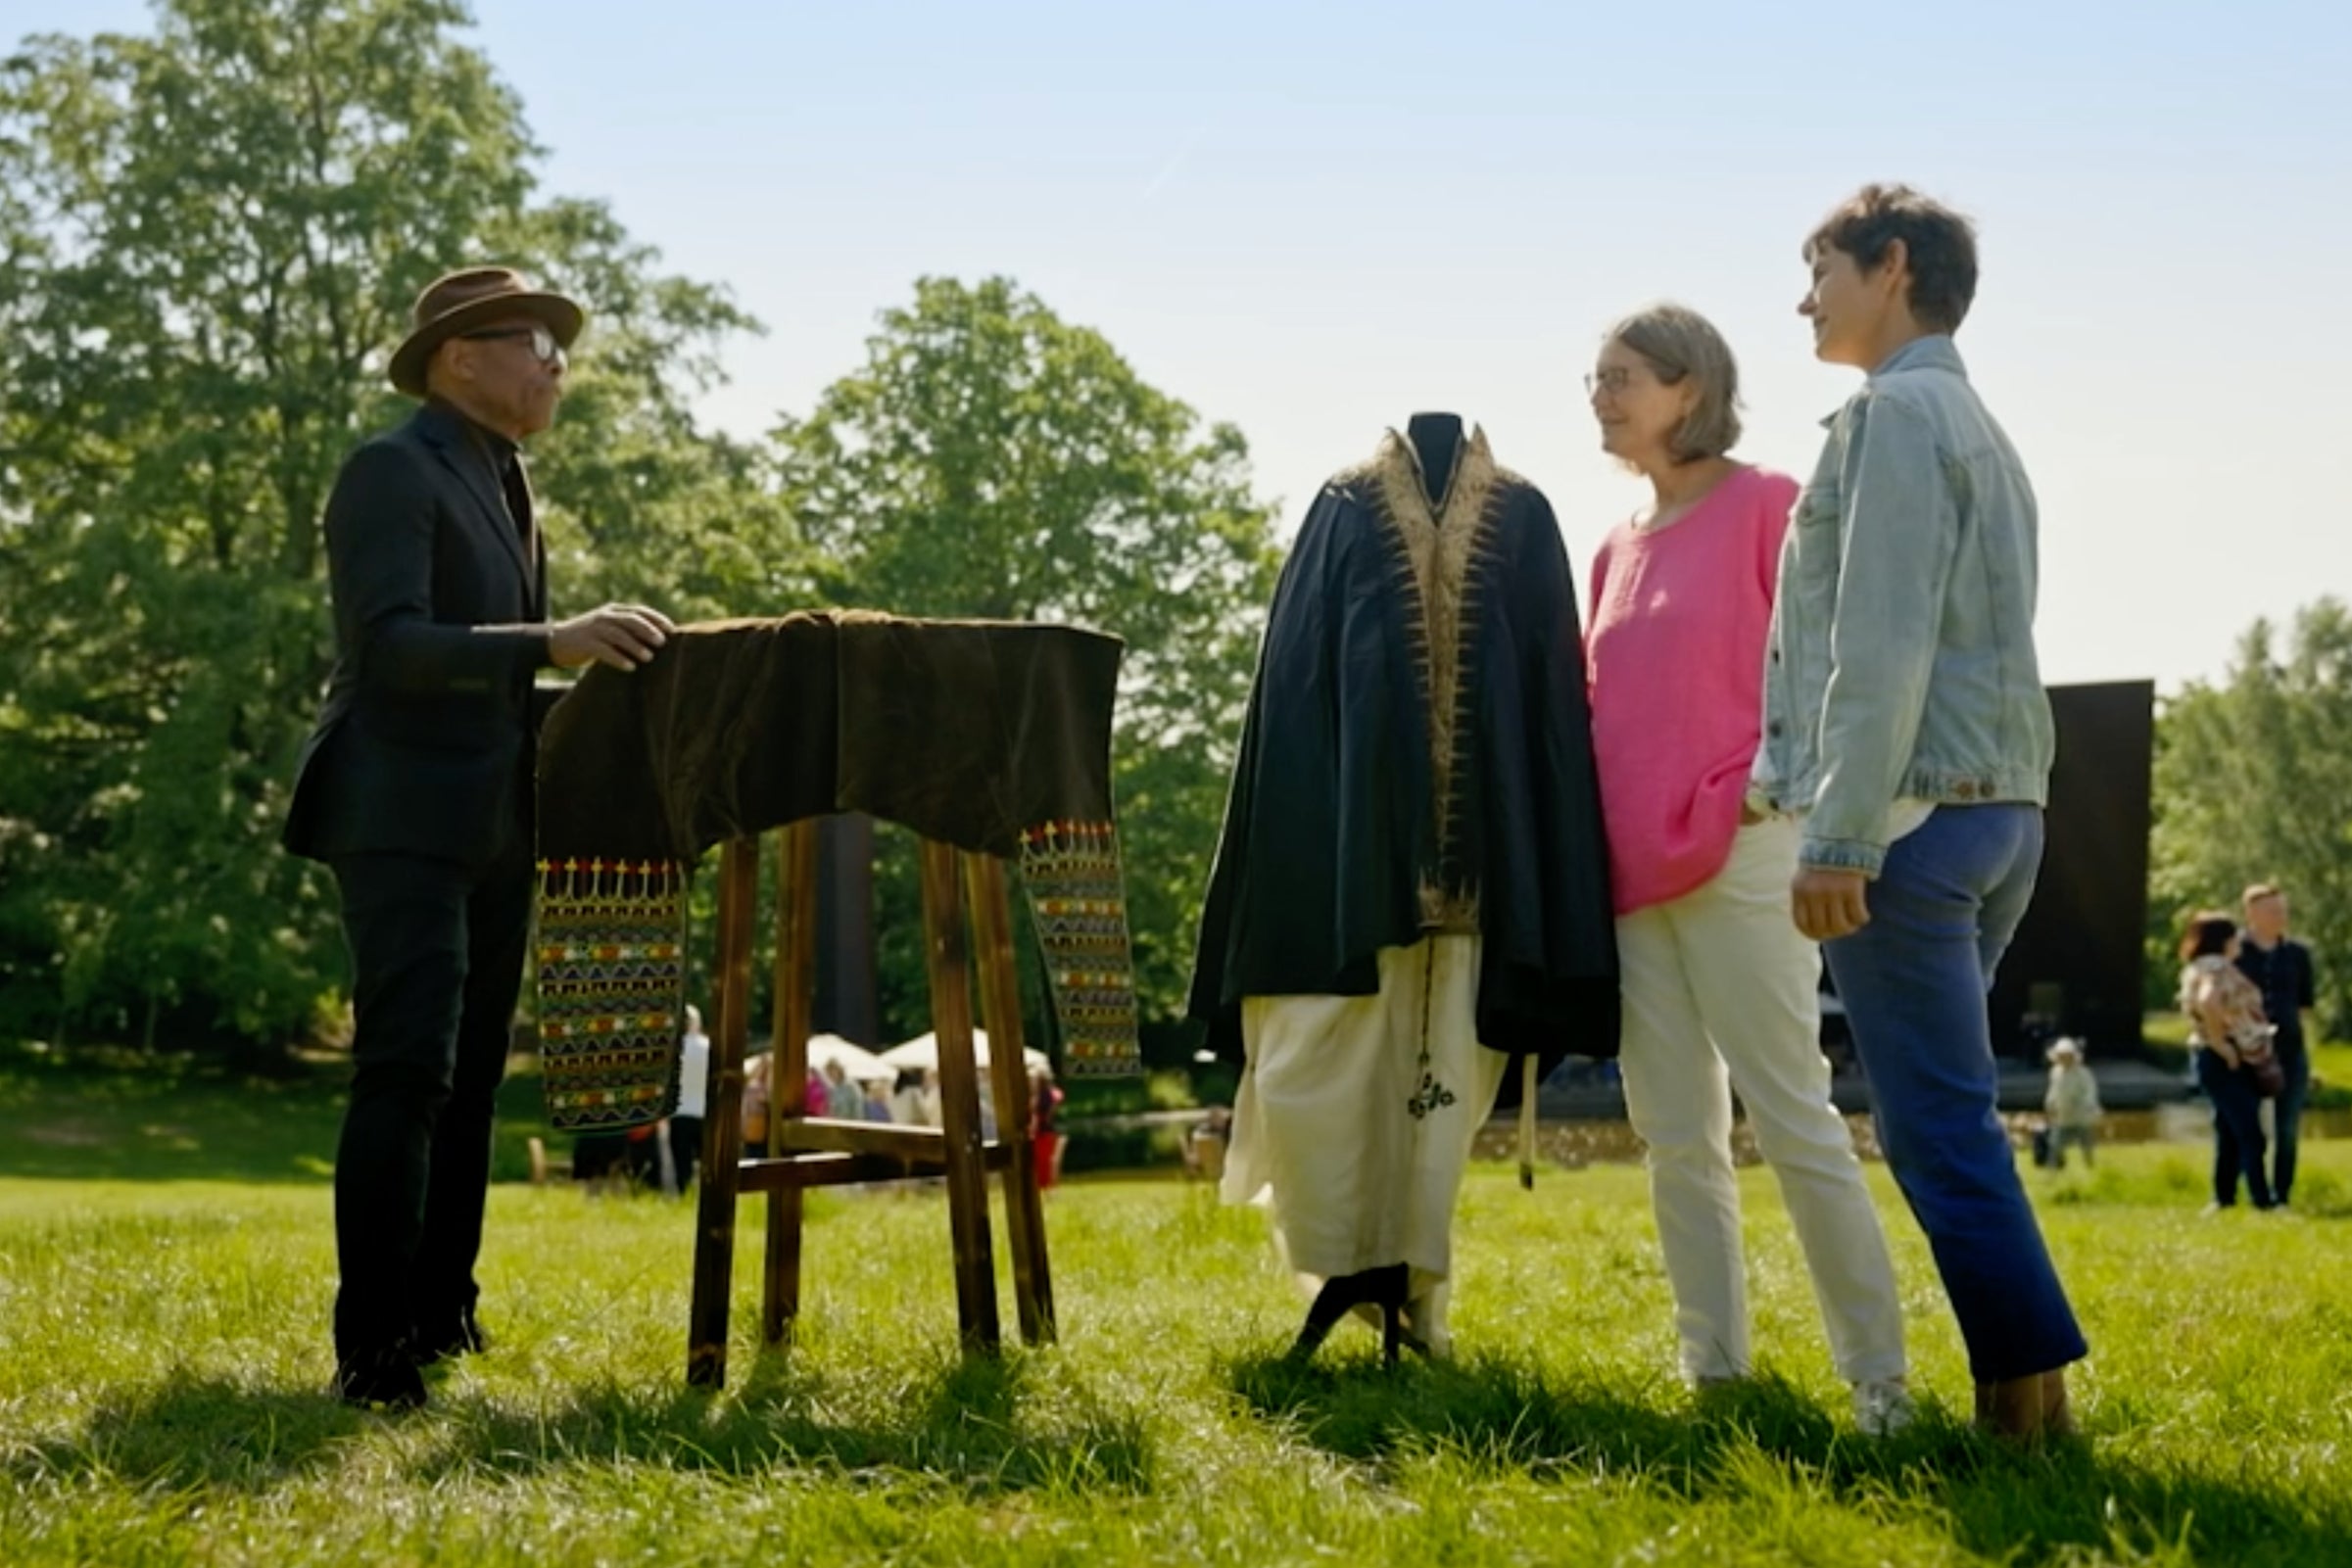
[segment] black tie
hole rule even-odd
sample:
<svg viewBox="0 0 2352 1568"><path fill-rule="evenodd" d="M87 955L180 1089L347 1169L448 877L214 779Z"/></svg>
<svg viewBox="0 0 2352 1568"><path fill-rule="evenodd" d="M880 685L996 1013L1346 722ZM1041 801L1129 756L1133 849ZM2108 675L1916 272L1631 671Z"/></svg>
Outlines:
<svg viewBox="0 0 2352 1568"><path fill-rule="evenodd" d="M526 563L535 562L536 534L532 494L518 454L508 452L499 465L501 484L508 511L521 543Z"/></svg>

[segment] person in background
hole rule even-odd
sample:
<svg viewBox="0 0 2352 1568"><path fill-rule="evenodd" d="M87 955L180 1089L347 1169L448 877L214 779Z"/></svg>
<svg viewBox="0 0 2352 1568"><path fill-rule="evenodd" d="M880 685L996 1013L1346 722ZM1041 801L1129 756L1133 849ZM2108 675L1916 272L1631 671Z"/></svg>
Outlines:
<svg viewBox="0 0 2352 1568"><path fill-rule="evenodd" d="M2278 1203L2269 1179L2261 1109L2266 1077L2278 1071L2272 1049L2273 1028L2263 1010L2260 992L2234 964L2240 941L2235 923L2226 912L2206 911L2192 916L2180 948L2183 965L2178 996L2180 1009L2189 1022L2198 1080L2212 1110L2215 1134L2214 1195L2208 1213L2234 1208L2241 1178L2255 1211L2268 1211Z"/></svg>
<svg viewBox="0 0 2352 1568"><path fill-rule="evenodd" d="M981 1133L984 1142L994 1142L1000 1137L996 1101L987 1069L984 1067L981 1071L977 1094Z"/></svg>
<svg viewBox="0 0 2352 1568"><path fill-rule="evenodd" d="M569 1168L572 1178L582 1183L591 1197L626 1190L630 1180L630 1146L626 1133L614 1131L587 1131L573 1137Z"/></svg>
<svg viewBox="0 0 2352 1568"><path fill-rule="evenodd" d="M1043 1189L1058 1183L1064 1140L1058 1125L1059 1110L1064 1100L1064 1093L1054 1082L1051 1072L1045 1067L1036 1067L1031 1073L1032 1142L1038 1184Z"/></svg>
<svg viewBox="0 0 2352 1568"><path fill-rule="evenodd" d="M628 1170L631 1183L644 1186L669 1197L676 1197L680 1190L671 1155L669 1118L664 1118L630 1128L625 1135L628 1141Z"/></svg>
<svg viewBox="0 0 2352 1568"><path fill-rule="evenodd" d="M677 1108L669 1119L669 1142L674 1189L680 1196L692 1185L697 1170L701 1152L706 1102L710 1041L703 1030L701 1014L691 1004L685 1008L685 1027L681 1040L680 1078Z"/></svg>
<svg viewBox="0 0 2352 1568"><path fill-rule="evenodd" d="M746 1150L765 1150L771 1103L774 1061L774 1052L769 1049L763 1049L749 1057L745 1064L740 1113L742 1137Z"/></svg>
<svg viewBox="0 0 2352 1568"><path fill-rule="evenodd" d="M864 1120L867 1117L864 1091L850 1079L844 1067L839 1059L830 1059L824 1065L821 1074L824 1111L811 1110L810 1116L823 1115L836 1119Z"/></svg>
<svg viewBox="0 0 2352 1568"><path fill-rule="evenodd" d="M2289 911L2286 893L2273 883L2258 883L2245 889L2241 901L2244 924L2235 963L2261 993L2266 1020L2277 1028L2273 1043L2283 1084L2273 1104L2271 1185L2274 1202L2282 1207L2289 1203L2296 1174L2300 1118L2312 1078L2304 1014L2316 1005L2315 975L2309 948L2287 935ZM2228 1154L2217 1154L2217 1168Z"/></svg>
<svg viewBox="0 0 2352 1568"><path fill-rule="evenodd" d="M1229 1106L1212 1105L1186 1132L1181 1149L1181 1157L1186 1177L1216 1183L1222 1179L1225 1154L1231 1131L1232 1114Z"/></svg>
<svg viewBox="0 0 2352 1568"><path fill-rule="evenodd" d="M2059 1038L2046 1051L2049 1072L2043 1101L2051 1168L2064 1169L2067 1147L2080 1148L2086 1166L2093 1165L2097 1127L2103 1112L2094 1073L2085 1060L2080 1042L2070 1038Z"/></svg>
<svg viewBox="0 0 2352 1568"><path fill-rule="evenodd" d="M918 1069L901 1069L890 1089L888 1100L892 1120L898 1124L911 1126L928 1125L921 1093L925 1074Z"/></svg>

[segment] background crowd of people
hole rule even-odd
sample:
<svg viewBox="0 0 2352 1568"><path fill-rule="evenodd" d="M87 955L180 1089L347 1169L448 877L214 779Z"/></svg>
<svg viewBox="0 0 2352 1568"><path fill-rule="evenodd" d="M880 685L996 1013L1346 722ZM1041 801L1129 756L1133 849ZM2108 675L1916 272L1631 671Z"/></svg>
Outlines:
<svg viewBox="0 0 2352 1568"><path fill-rule="evenodd" d="M625 1131L582 1134L573 1144L572 1175L597 1190L647 1188L679 1198L691 1189L699 1168L705 1126L710 1045L698 1007L685 1009L677 1107L668 1118ZM812 1053L803 1087L803 1116L937 1128L942 1125L939 1079L936 1068L892 1066L861 1050L835 1052L820 1046ZM1065 1096L1049 1068L1032 1063L1028 1073L1030 1123L1040 1187L1050 1187L1059 1180L1064 1145L1058 1115ZM774 1052L764 1046L745 1060L740 1132L745 1148L765 1144L774 1101ZM993 1096L984 1091L980 1098L983 1138L993 1141L999 1134Z"/></svg>

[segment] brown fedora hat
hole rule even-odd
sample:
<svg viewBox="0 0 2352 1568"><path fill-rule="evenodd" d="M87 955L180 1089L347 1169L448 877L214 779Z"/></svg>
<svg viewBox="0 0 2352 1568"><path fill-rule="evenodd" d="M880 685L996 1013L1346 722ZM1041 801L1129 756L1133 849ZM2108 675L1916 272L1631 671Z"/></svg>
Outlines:
<svg viewBox="0 0 2352 1568"><path fill-rule="evenodd" d="M528 316L547 325L558 343L568 350L585 323L585 311L578 304L558 294L535 290L523 273L504 266L483 266L453 271L433 281L415 300L411 332L392 354L387 374L394 389L413 397L425 396L425 369L435 350L444 342L485 322L516 315Z"/></svg>

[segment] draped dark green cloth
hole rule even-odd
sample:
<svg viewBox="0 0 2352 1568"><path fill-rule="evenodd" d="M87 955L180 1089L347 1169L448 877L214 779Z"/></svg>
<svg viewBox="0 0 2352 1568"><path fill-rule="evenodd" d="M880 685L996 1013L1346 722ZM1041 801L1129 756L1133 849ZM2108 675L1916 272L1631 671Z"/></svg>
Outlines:
<svg viewBox="0 0 2352 1568"><path fill-rule="evenodd" d="M651 662L632 674L593 667L550 712L541 735L537 825L542 885L541 1000L552 1113L559 1125L626 1125L654 1118L673 1100L677 1006L660 1028L648 979L668 984L660 956L683 915L685 872L710 845L825 813L862 811L960 848L1016 860L1045 952L1068 1072L1083 1075L1139 1071L1130 957L1110 784L1109 742L1122 642L1075 628L1023 623L930 621L854 612L821 612L683 627Z"/></svg>
<svg viewBox="0 0 2352 1568"><path fill-rule="evenodd" d="M1023 832L1051 821L1112 822L1108 748L1122 642L1105 635L1046 624L920 620L850 612L820 612L685 626L647 667L628 674L594 666L549 715L541 736L538 832L541 859L603 858L693 860L721 840L833 811L862 811L972 851L1015 857Z"/></svg>

